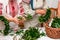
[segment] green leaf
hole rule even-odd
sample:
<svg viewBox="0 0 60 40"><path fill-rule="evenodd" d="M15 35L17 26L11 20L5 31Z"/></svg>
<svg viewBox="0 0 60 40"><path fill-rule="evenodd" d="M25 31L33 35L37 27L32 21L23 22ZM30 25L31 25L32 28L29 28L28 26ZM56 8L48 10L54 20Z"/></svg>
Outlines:
<svg viewBox="0 0 60 40"><path fill-rule="evenodd" d="M31 20L33 18L31 14L28 14L26 18L27 20Z"/></svg>
<svg viewBox="0 0 60 40"><path fill-rule="evenodd" d="M18 35L25 32L22 31L24 30L19 30L15 33Z"/></svg>
<svg viewBox="0 0 60 40"><path fill-rule="evenodd" d="M60 18L56 18L58 17L54 18L53 22L52 23L51 27L56 28L60 28Z"/></svg>
<svg viewBox="0 0 60 40"><path fill-rule="evenodd" d="M40 37L45 36L47 35L43 32L41 34L40 32Z"/></svg>
<svg viewBox="0 0 60 40"><path fill-rule="evenodd" d="M20 16L16 18L18 18L18 19L22 20L22 17Z"/></svg>

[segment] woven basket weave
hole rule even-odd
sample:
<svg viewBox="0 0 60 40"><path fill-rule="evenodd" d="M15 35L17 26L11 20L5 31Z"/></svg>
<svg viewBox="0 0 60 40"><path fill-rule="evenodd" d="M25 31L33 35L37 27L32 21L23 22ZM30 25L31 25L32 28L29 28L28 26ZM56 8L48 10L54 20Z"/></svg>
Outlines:
<svg viewBox="0 0 60 40"><path fill-rule="evenodd" d="M60 28L55 28L49 27L47 23L45 25L45 30L48 37L56 39L60 38Z"/></svg>

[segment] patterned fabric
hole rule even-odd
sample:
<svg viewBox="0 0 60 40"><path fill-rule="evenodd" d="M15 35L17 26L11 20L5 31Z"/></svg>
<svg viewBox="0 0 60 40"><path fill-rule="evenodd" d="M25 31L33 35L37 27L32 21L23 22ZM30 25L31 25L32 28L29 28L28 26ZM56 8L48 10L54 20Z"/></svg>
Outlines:
<svg viewBox="0 0 60 40"><path fill-rule="evenodd" d="M4 4L0 3L0 15L2 15L2 5Z"/></svg>
<svg viewBox="0 0 60 40"><path fill-rule="evenodd" d="M28 3L30 3L30 0L23 0L23 2Z"/></svg>
<svg viewBox="0 0 60 40"><path fill-rule="evenodd" d="M20 15L23 15L24 13L24 9L22 3L22 1L19 5Z"/></svg>
<svg viewBox="0 0 60 40"><path fill-rule="evenodd" d="M22 4L24 9L24 12L27 16L27 14L31 14L32 16L35 15L35 11L31 9L31 5L23 2Z"/></svg>
<svg viewBox="0 0 60 40"><path fill-rule="evenodd" d="M14 17L16 16L18 11L18 6L17 8L18 4L17 6L17 0L10 0L9 3L10 14L13 18Z"/></svg>

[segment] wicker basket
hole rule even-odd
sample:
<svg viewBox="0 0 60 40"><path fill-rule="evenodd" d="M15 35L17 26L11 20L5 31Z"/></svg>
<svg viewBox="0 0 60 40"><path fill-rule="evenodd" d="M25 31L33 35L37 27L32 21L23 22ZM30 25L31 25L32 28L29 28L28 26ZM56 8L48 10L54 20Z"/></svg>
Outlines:
<svg viewBox="0 0 60 40"><path fill-rule="evenodd" d="M48 37L56 39L60 38L60 28L55 28L49 27L47 23L45 25L45 30Z"/></svg>

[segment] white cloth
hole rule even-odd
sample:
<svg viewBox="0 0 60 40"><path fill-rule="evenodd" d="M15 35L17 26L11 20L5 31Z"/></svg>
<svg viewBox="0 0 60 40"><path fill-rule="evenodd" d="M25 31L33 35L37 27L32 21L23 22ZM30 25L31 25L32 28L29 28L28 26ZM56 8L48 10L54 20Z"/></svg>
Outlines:
<svg viewBox="0 0 60 40"><path fill-rule="evenodd" d="M49 8L58 8L58 0L46 0L46 3Z"/></svg>
<svg viewBox="0 0 60 40"><path fill-rule="evenodd" d="M35 13L35 11L31 9L30 3L29 5L25 3L23 3L24 10L25 14L31 14L33 16Z"/></svg>

